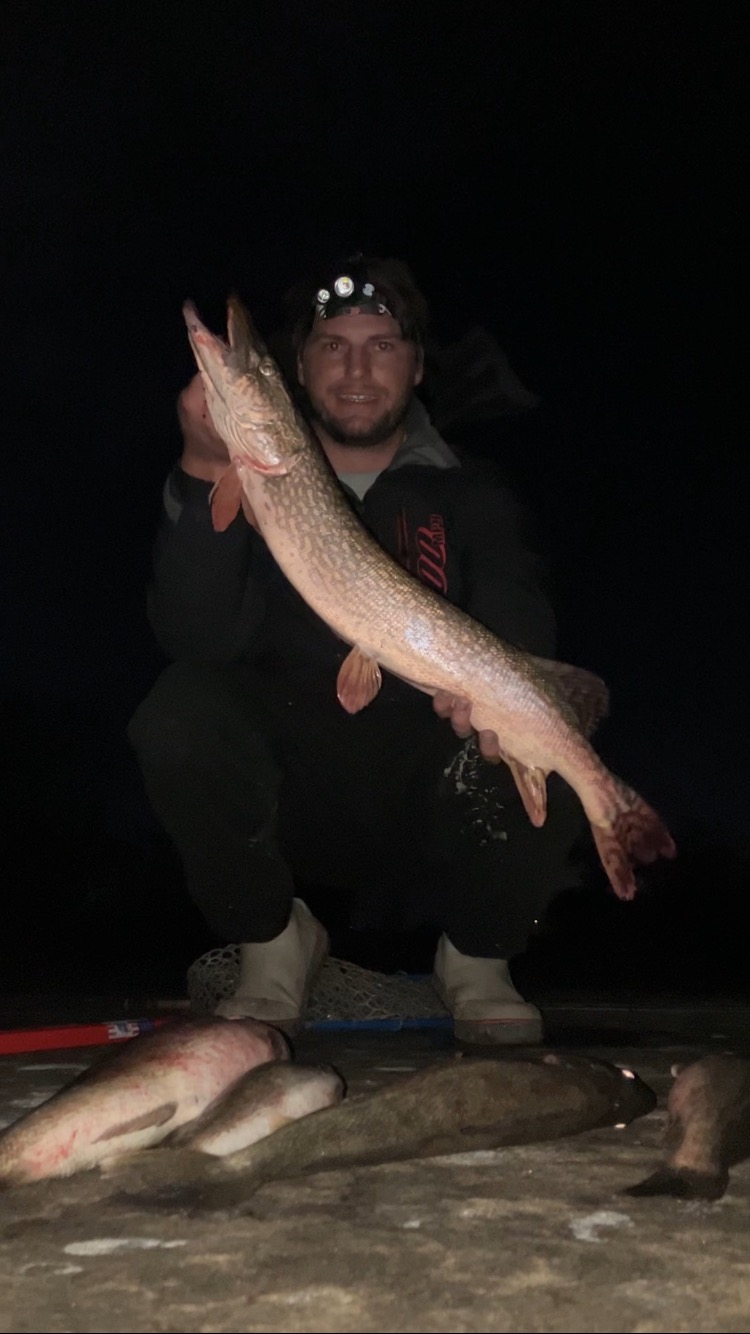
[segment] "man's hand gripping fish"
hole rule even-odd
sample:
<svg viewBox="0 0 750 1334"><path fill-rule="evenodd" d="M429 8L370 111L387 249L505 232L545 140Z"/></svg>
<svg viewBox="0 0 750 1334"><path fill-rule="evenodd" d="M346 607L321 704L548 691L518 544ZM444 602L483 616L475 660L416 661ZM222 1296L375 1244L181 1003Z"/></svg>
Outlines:
<svg viewBox="0 0 750 1334"><path fill-rule="evenodd" d="M554 770L575 790L589 820L602 864L618 897L631 900L636 893L633 866L676 854L672 838L656 813L634 790L608 771L586 739L608 707L606 686L592 674L568 665L534 657L507 644L401 567L368 533L355 514L312 433L295 410L278 367L262 345L241 302L235 296L228 302L228 343L208 331L190 302L183 308L190 341L204 383L209 414L233 461L211 495L214 527L221 532L236 518L244 492L258 527L279 566L306 602L351 649L340 669L336 688L341 705L352 714L372 703L381 686L381 668L433 696L439 689L470 701L472 727L495 731L532 823L541 827L546 817L546 776Z"/></svg>

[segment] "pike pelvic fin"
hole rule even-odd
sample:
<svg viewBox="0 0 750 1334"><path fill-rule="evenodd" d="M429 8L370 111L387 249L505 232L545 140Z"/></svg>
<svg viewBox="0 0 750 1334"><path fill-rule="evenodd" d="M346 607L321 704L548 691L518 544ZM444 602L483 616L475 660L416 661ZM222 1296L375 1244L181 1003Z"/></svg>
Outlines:
<svg viewBox="0 0 750 1334"><path fill-rule="evenodd" d="M503 756L510 769L526 812L532 824L539 829L546 821L547 805L546 774L541 768L525 766L510 756Z"/></svg>
<svg viewBox="0 0 750 1334"><path fill-rule="evenodd" d="M337 681L337 696L343 708L350 714L358 713L375 699L382 685L382 675L377 661L366 654L355 645L346 657L339 670Z"/></svg>

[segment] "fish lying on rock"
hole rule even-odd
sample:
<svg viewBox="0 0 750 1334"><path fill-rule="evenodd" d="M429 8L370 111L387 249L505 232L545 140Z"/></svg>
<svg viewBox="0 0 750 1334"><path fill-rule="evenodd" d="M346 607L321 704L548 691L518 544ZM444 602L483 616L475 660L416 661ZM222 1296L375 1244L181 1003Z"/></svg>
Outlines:
<svg viewBox="0 0 750 1334"><path fill-rule="evenodd" d="M219 1157L244 1149L293 1121L341 1101L344 1093L344 1080L332 1067L282 1062L273 1062L251 1070L238 1080L226 1094L208 1107L202 1115L178 1129L164 1142L166 1147L180 1147Z"/></svg>
<svg viewBox="0 0 750 1334"><path fill-rule="evenodd" d="M261 1021L208 1018L169 1022L155 1032L137 1036L104 1057L37 1108L24 1115L0 1133L0 1187L76 1173L100 1165L103 1161L159 1143L175 1129L199 1116L250 1070L268 1062L287 1061L291 1052L281 1032Z"/></svg>
<svg viewBox="0 0 750 1334"><path fill-rule="evenodd" d="M672 1068L676 1077L669 1094L667 1105L668 1117L664 1141L667 1157L658 1170L639 1184L629 1188L626 1193L636 1196L668 1195L686 1198L718 1199L725 1193L729 1180L729 1167L750 1157L750 1059L728 1054L712 1054L681 1068Z"/></svg>
<svg viewBox="0 0 750 1334"><path fill-rule="evenodd" d="M549 1052L466 1059L437 1063L366 1095L360 1095L290 1123L248 1148L217 1160L186 1150L159 1149L145 1153L115 1169L123 1184L127 1203L161 1208L244 1213L253 1194L266 1182L324 1171L555 1139L603 1126L622 1126L654 1109L656 1094L633 1072L593 1058Z"/></svg>

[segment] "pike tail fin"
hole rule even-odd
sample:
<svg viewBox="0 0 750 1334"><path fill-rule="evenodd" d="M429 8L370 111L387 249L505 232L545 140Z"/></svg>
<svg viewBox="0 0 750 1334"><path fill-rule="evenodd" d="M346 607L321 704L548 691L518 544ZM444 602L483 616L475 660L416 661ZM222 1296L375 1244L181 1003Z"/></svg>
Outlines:
<svg viewBox="0 0 750 1334"><path fill-rule="evenodd" d="M270 1178L263 1172L246 1171L239 1175L225 1167L225 1161L199 1151L181 1146L147 1150L124 1157L103 1166L103 1173L114 1188L109 1200L113 1204L150 1211L199 1216L215 1213L234 1218L247 1212L252 1195Z"/></svg>
<svg viewBox="0 0 750 1334"><path fill-rule="evenodd" d="M610 774L609 800L601 818L591 822L592 832L601 861L617 897L626 900L632 900L637 892L633 871L634 865L651 863L660 857L672 858L677 854L674 842L658 814L632 789L619 779Z"/></svg>

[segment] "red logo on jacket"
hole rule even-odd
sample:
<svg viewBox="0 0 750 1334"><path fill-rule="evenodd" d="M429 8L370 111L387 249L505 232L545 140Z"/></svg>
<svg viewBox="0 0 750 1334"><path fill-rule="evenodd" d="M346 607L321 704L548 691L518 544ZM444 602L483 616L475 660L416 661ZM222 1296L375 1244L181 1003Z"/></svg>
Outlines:
<svg viewBox="0 0 750 1334"><path fill-rule="evenodd" d="M443 594L447 593L448 584L446 569L447 558L445 528L443 516L439 514L430 514L428 523L417 528L413 538L409 532L406 513L403 509L398 517L398 553L401 563L424 582L431 585Z"/></svg>

